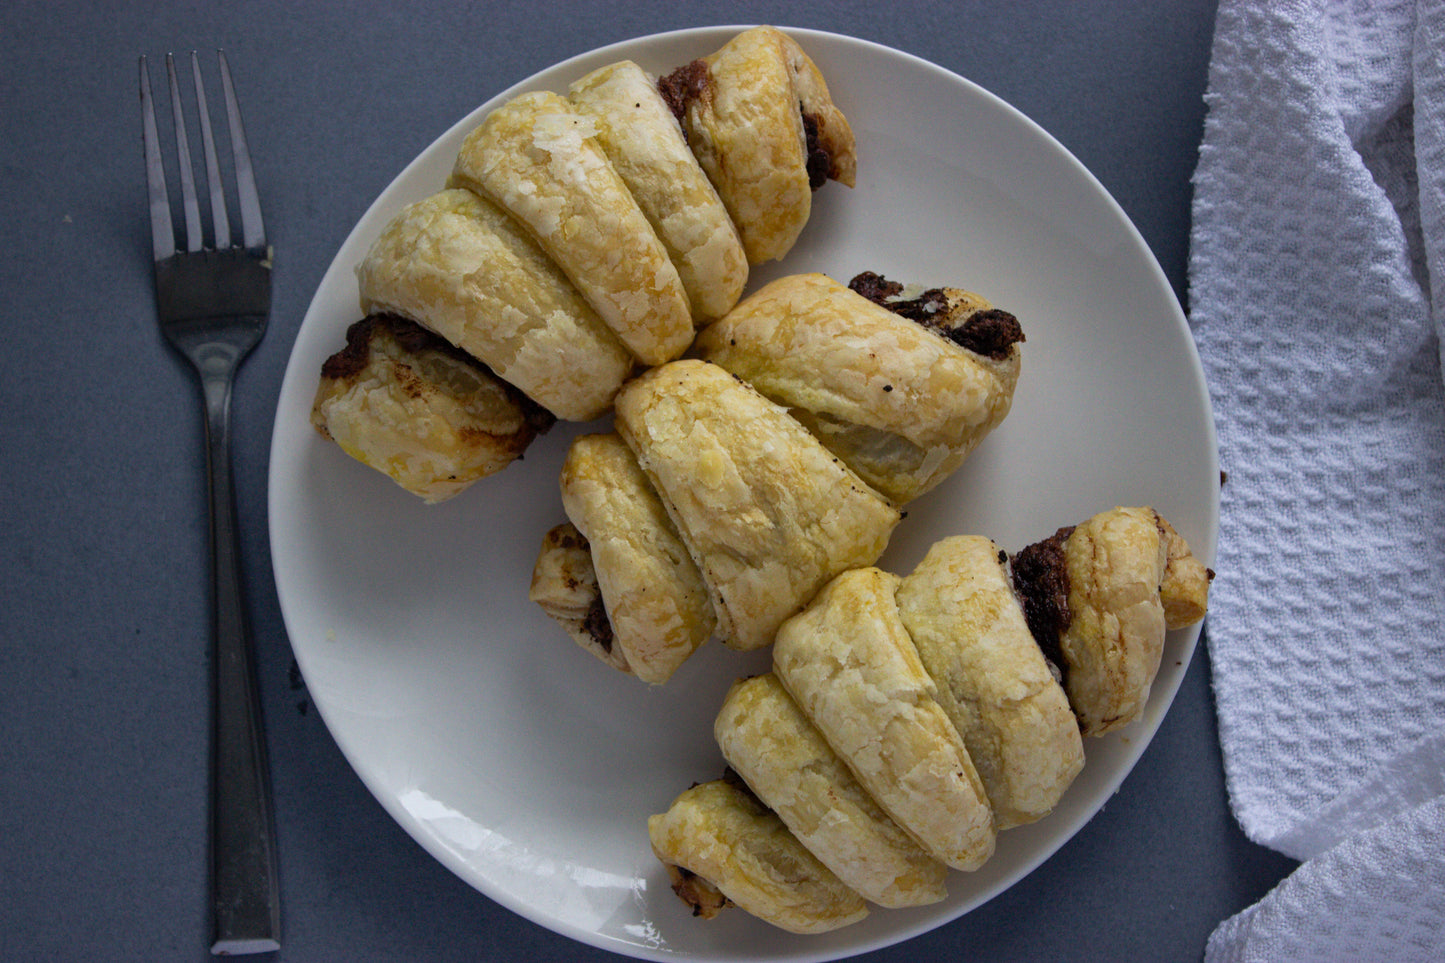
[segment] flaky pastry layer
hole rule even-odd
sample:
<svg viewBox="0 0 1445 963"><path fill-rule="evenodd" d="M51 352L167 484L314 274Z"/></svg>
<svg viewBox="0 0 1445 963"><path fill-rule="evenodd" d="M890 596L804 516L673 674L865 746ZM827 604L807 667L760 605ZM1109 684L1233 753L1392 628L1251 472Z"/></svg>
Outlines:
<svg viewBox="0 0 1445 963"><path fill-rule="evenodd" d="M597 122L578 113L562 95L541 91L522 94L491 112L465 139L454 166L450 182L488 197L522 223L628 349L643 363L656 366L680 355L692 341L694 328L686 295L677 271L662 244L596 139Z"/></svg>
<svg viewBox="0 0 1445 963"><path fill-rule="evenodd" d="M713 887L739 907L771 924L794 933L821 933L851 924L868 915L866 903L795 839L778 816L762 805L747 790L723 779L696 785L679 795L665 812L648 818L648 832L653 851L668 868L678 895L695 907L695 915L712 916L722 906L706 891ZM692 876L705 880L711 887L698 887Z"/></svg>
<svg viewBox="0 0 1445 963"><path fill-rule="evenodd" d="M715 721L714 734L725 759L767 806L777 813L794 835L847 885L872 902L891 908L931 904L945 897L946 866L931 857L881 809L794 701L773 672L738 681L730 690Z"/></svg>
<svg viewBox="0 0 1445 963"><path fill-rule="evenodd" d="M738 233L720 198L688 146L680 126L659 93L655 81L632 61L624 61L595 70L569 86L569 95L577 111L595 121L596 138L665 247L688 294L696 326L723 315L738 301L748 278L748 264Z"/></svg>
<svg viewBox="0 0 1445 963"><path fill-rule="evenodd" d="M791 695L880 806L933 857L956 869L977 870L994 851L995 831L990 803L960 734L937 701L937 687L925 669L899 615L895 598L899 577L873 568L862 568L843 573L828 584L804 612L787 621L779 631L773 648L774 670Z"/></svg>
<svg viewBox="0 0 1445 963"><path fill-rule="evenodd" d="M396 313L418 322L488 365L493 371L563 420L591 420L608 410L618 388L634 367L632 356L538 245L507 215L486 199L464 189L448 189L407 206L384 227L356 271L363 310Z"/></svg>
<svg viewBox="0 0 1445 963"><path fill-rule="evenodd" d="M739 649L767 646L784 619L800 610L828 580L844 570L877 561L900 517L899 512L843 465L783 409L716 365L685 359L648 371L624 386L616 401L616 428L637 457L707 583L723 642Z"/></svg>
<svg viewBox="0 0 1445 963"><path fill-rule="evenodd" d="M622 652L632 672L648 683L663 683L713 632L716 623L706 585L631 450L616 433L579 435L570 446L561 475L560 484L564 511L587 540L615 646Z"/></svg>
<svg viewBox="0 0 1445 963"><path fill-rule="evenodd" d="M981 536L956 536L937 541L916 568L902 579L897 596L901 618L930 677L937 683L938 701L960 732L988 795L999 830L1034 821L1049 813L1083 767L1084 755L1079 729L1063 689L1054 678L1028 626L1005 569L1006 554L992 540Z"/></svg>
<svg viewBox="0 0 1445 963"><path fill-rule="evenodd" d="M1010 409L1020 370L1021 352L1016 344L996 359L962 348L942 335L869 300L828 276L809 272L776 279L744 299L730 313L700 332L692 353L740 376L767 396L785 406L863 478L900 505L924 493L955 471L981 440L1002 422ZM958 294L971 299L970 312L992 307L979 296Z"/></svg>

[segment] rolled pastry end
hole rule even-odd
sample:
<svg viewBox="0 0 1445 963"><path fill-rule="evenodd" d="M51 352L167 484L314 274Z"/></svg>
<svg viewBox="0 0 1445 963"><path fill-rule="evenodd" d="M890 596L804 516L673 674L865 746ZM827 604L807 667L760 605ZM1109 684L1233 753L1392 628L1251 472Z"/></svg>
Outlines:
<svg viewBox="0 0 1445 963"><path fill-rule="evenodd" d="M1151 508L1122 507L1099 513L1077 527L1065 528L1014 555L1012 563L1014 582L1025 608L1031 630L1043 651L1061 672L1066 692L1084 736L1100 736L1134 722L1143 713L1161 658L1169 623L1164 603L1166 584L1179 628L1202 616L1208 577L1201 564L1196 568L1182 538L1175 545L1175 579L1167 578L1172 528Z"/></svg>
<svg viewBox="0 0 1445 963"><path fill-rule="evenodd" d="M614 633L606 612L587 540L569 521L546 532L535 564L528 597L561 625L578 645L615 669L625 672L632 671L622 648L615 643Z"/></svg>
<svg viewBox="0 0 1445 963"><path fill-rule="evenodd" d="M1171 525L1155 512L1156 520L1167 546L1165 571L1160 591L1165 614L1167 628L1171 630L1183 628L1202 620L1206 614L1210 584L1214 574L1193 554L1187 543Z"/></svg>
<svg viewBox="0 0 1445 963"><path fill-rule="evenodd" d="M314 427L354 458L386 474L400 486L432 504L448 499L483 477L501 470L521 455L534 438L553 424L553 417L494 374L486 366L414 322L392 315L371 315L349 327L346 346L324 362L310 418Z"/></svg>
<svg viewBox="0 0 1445 963"><path fill-rule="evenodd" d="M560 484L564 509L590 547L591 562L615 645L639 680L660 685L714 632L716 620L706 586L660 501L626 443L615 433L580 435L573 440L563 467Z"/></svg>
<svg viewBox="0 0 1445 963"><path fill-rule="evenodd" d="M772 925L797 934L824 933L864 919L869 910L861 897L847 887L794 837L777 815L769 810L735 777L695 785L677 797L666 812L648 818L648 831L654 853L667 868L675 891L697 916L710 919L729 902Z"/></svg>
<svg viewBox="0 0 1445 963"><path fill-rule="evenodd" d="M790 37L773 27L761 26L740 33L712 55L682 66L659 80L661 93L683 125L691 149L718 192L738 230L750 264L781 258L792 248L811 214L811 194L831 178L851 187L856 173L855 138L846 118L834 104L817 66Z"/></svg>

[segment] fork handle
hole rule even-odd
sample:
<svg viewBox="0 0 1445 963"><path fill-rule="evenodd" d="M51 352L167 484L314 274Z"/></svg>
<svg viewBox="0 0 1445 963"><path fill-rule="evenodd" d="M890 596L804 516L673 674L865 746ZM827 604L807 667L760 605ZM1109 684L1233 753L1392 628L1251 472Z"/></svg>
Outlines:
<svg viewBox="0 0 1445 963"><path fill-rule="evenodd" d="M213 591L212 712L210 800L211 891L214 929L212 952L218 954L265 952L279 948L279 899L275 841L267 763L253 653L244 600L230 454L230 398L235 357L197 360L205 400Z"/></svg>

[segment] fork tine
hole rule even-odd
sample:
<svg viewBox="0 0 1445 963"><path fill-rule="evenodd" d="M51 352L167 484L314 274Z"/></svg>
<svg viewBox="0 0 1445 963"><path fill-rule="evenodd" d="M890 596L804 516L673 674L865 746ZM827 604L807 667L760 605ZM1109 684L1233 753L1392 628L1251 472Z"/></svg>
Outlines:
<svg viewBox="0 0 1445 963"><path fill-rule="evenodd" d="M217 50L227 110L236 176L244 245L249 248L262 247L265 243L264 228L252 164L238 102L234 89L228 63L224 51Z"/></svg>
<svg viewBox="0 0 1445 963"><path fill-rule="evenodd" d="M175 242L163 163L161 156L147 61L142 55L139 60L140 82L140 95L143 117L143 138L154 257L160 261L175 254Z"/></svg>
<svg viewBox="0 0 1445 963"><path fill-rule="evenodd" d="M203 246L203 237L185 121L179 92L174 57L167 52L166 64L175 131L186 236L187 251L193 252L200 251Z"/></svg>
<svg viewBox="0 0 1445 963"><path fill-rule="evenodd" d="M231 231L226 208L224 187L222 183L203 80L196 52L192 51L191 62L199 108L203 149L213 221L215 249L219 250L231 247Z"/></svg>

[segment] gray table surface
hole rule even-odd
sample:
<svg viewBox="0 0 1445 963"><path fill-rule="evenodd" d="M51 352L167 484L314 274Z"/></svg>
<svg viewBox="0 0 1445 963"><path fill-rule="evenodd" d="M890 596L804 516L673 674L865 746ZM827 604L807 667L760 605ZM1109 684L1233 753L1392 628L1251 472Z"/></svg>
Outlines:
<svg viewBox="0 0 1445 963"><path fill-rule="evenodd" d="M199 404L190 371L164 346L155 325L136 91L136 55L225 47L239 79L276 266L272 328L241 373L234 408L239 511L272 765L284 906L282 960L593 960L609 956L544 930L491 902L434 861L389 818L345 762L296 677L269 567L266 515L268 448L278 388L301 317L333 253L370 202L414 155L478 103L548 64L606 43L689 25L762 22L826 29L868 38L939 63L985 86L1037 121L1090 167L1140 229L1185 305L1191 175L1201 134L1214 4L1204 0L1162 2L742 3L699 5L671 2L352 4L129 2L102 4L14 0L0 12L0 220L9 239L0 266L4 341L0 585L0 960L202 960L206 952L206 539ZM1163 728L1121 791L1068 845L1014 888L951 925L865 959L1199 959L1213 926L1261 897L1293 864L1246 841L1228 812L1205 647L1201 646Z"/></svg>

